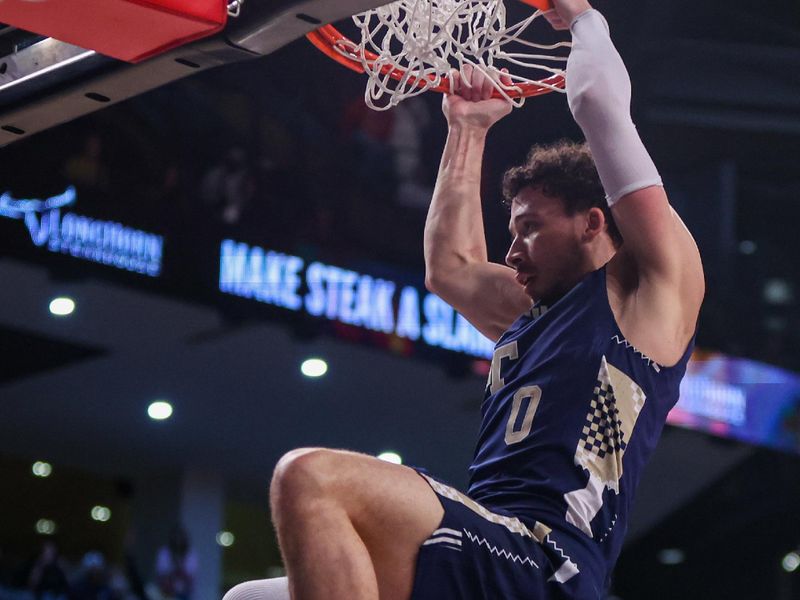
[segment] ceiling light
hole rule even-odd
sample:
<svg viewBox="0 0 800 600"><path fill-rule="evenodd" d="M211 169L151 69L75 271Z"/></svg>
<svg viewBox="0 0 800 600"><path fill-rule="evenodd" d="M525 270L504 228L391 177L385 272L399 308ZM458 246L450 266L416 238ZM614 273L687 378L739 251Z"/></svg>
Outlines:
<svg viewBox="0 0 800 600"><path fill-rule="evenodd" d="M235 536L231 532L227 531L220 531L216 536L216 540L217 544L223 547L228 547L232 546L235 540Z"/></svg>
<svg viewBox="0 0 800 600"><path fill-rule="evenodd" d="M56 527L55 522L49 519L39 519L36 523L35 528L36 532L43 535L52 535L56 532Z"/></svg>
<svg viewBox="0 0 800 600"><path fill-rule="evenodd" d="M324 360L317 358L311 358L304 361L301 366L301 372L307 377L314 378L323 376L328 371L328 365Z"/></svg>
<svg viewBox="0 0 800 600"><path fill-rule="evenodd" d="M790 305L794 300L794 294L791 285L787 280L780 278L773 278L766 281L763 290L763 298L768 304L777 305Z"/></svg>
<svg viewBox="0 0 800 600"><path fill-rule="evenodd" d="M683 563L685 559L685 553L681 550L676 548L662 549L658 554L658 559L661 564L668 565L675 565Z"/></svg>
<svg viewBox="0 0 800 600"><path fill-rule="evenodd" d="M148 406L148 415L155 420L165 420L171 417L173 410L172 406L169 402L163 401L155 401Z"/></svg>
<svg viewBox="0 0 800 600"><path fill-rule="evenodd" d="M379 459L395 464L402 464L402 459L400 455L394 452L388 451L387 452L383 452L378 455Z"/></svg>
<svg viewBox="0 0 800 600"><path fill-rule="evenodd" d="M796 571L800 565L800 555L796 552L789 552L782 560L782 566L785 571L790 573Z"/></svg>
<svg viewBox="0 0 800 600"><path fill-rule="evenodd" d="M51 475L52 471L52 466L46 462L38 461L33 464L32 469L33 474L38 477L45 478Z"/></svg>
<svg viewBox="0 0 800 600"><path fill-rule="evenodd" d="M739 243L739 250L741 254L748 255L753 255L757 250L757 245L754 241L748 240L744 240Z"/></svg>
<svg viewBox="0 0 800 600"><path fill-rule="evenodd" d="M49 305L49 309L52 314L56 316L67 316L73 313L75 306L74 300L68 297L59 297L52 299Z"/></svg>
<svg viewBox="0 0 800 600"><path fill-rule="evenodd" d="M91 518L96 521L102 522L106 522L110 520L111 516L111 511L108 507L98 505L93 507L91 511Z"/></svg>

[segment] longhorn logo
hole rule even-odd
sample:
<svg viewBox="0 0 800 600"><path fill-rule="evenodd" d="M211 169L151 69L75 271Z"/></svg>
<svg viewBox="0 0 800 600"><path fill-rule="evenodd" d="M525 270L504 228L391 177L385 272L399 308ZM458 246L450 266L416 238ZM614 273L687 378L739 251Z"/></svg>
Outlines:
<svg viewBox="0 0 800 600"><path fill-rule="evenodd" d="M33 242L38 248L46 245L51 252L67 254L80 258L155 277L160 273L164 239L158 235L130 228L115 222L98 220L68 212L61 216L62 209L76 203L77 195L75 188L71 185L61 194L44 199L17 199L7 192L0 195L0 217L24 221Z"/></svg>

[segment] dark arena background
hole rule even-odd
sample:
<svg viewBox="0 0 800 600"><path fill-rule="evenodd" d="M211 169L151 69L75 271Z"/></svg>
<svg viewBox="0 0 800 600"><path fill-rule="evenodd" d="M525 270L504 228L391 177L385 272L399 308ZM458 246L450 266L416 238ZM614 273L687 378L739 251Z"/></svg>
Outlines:
<svg viewBox="0 0 800 600"><path fill-rule="evenodd" d="M206 70L27 136L3 127L0 171L0 600L34 599L32 584L50 557L71 586L89 569L106 577L117 599L169 598L162 585L164 551L183 532L197 562L193 600L214 600L239 581L283 574L268 510L268 485L275 462L288 450L305 445L347 448L424 467L463 490L475 438L492 345L424 287L422 230L447 130L439 94L423 94L382 113L364 107L364 79L329 60L301 38L266 55ZM750 2L598 0L634 81L634 120L666 183L672 203L695 235L703 255L708 289L700 320L698 347L658 448L645 473L609 600L787 600L800 598L800 90L800 5L796 1ZM481 182L490 259L502 263L509 239L499 185L503 171L522 160L532 143L582 138L562 94L531 99L490 132ZM0 115L33 100L5 104L6 63L0 58ZM0 47L7 54L20 43L20 30L0 28Z"/></svg>

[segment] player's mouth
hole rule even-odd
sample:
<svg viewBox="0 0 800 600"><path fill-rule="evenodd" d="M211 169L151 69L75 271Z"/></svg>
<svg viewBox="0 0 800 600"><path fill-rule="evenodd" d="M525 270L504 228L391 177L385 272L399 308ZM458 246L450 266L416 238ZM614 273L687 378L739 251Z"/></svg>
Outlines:
<svg viewBox="0 0 800 600"><path fill-rule="evenodd" d="M533 281L535 277L534 275L527 273L523 273L517 272L515 278L518 283L523 287L527 287L529 283Z"/></svg>

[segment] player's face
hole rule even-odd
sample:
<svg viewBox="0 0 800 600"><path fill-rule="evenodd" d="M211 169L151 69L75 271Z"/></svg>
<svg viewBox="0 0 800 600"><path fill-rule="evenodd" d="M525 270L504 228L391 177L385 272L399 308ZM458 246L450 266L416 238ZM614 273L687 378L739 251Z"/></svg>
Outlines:
<svg viewBox="0 0 800 600"><path fill-rule="evenodd" d="M505 262L517 272L517 280L531 298L550 304L570 290L584 275L584 249L581 243L581 233L585 224L585 217L579 213L568 217L560 200L546 195L533 188L523 188L515 198L512 204L509 229L513 239Z"/></svg>

